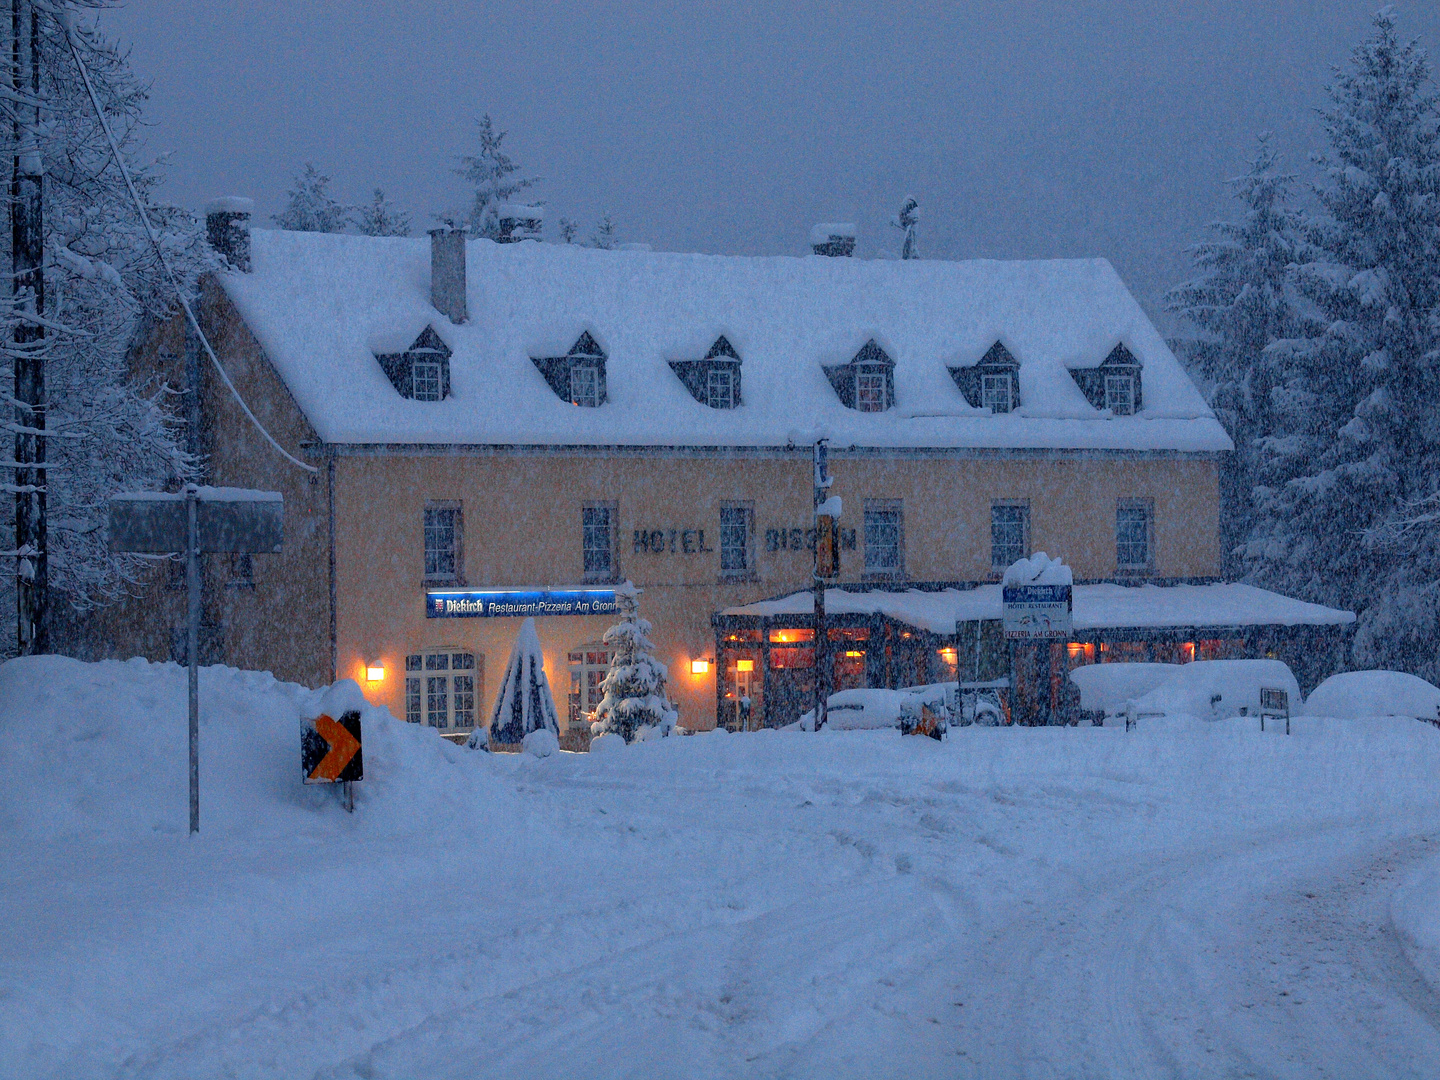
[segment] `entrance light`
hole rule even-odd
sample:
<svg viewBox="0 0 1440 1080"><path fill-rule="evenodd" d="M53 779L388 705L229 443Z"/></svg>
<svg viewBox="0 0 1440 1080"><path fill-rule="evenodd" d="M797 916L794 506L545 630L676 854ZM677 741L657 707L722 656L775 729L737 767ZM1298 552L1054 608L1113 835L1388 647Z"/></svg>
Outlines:
<svg viewBox="0 0 1440 1080"><path fill-rule="evenodd" d="M710 666L710 662L708 658L691 659L690 667L691 673L697 675L709 674Z"/></svg>
<svg viewBox="0 0 1440 1080"><path fill-rule="evenodd" d="M385 669L382 661L373 661L366 664L366 680L372 682L379 682L384 680L385 676Z"/></svg>
<svg viewBox="0 0 1440 1080"><path fill-rule="evenodd" d="M736 670L739 672L753 672L755 664L754 659L739 659L736 664Z"/></svg>

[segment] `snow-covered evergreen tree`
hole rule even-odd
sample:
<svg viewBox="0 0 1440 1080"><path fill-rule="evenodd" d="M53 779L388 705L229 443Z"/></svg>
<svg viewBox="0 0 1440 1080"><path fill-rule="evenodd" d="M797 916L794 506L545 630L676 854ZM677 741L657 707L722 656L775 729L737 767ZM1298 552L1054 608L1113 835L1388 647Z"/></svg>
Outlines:
<svg viewBox="0 0 1440 1080"><path fill-rule="evenodd" d="M1178 350L1237 447L1223 467L1221 482L1221 534L1223 566L1228 577L1240 573L1239 545L1249 539L1253 524L1253 492L1260 478L1261 437L1277 429L1276 404L1272 395L1285 376L1280 358L1266 351L1275 341L1292 337L1298 328L1287 268L1301 256L1300 219L1290 204L1296 177L1280 170L1268 136L1263 134L1247 173L1229 182L1243 209L1238 220L1212 223L1209 228L1215 237L1188 249L1200 275L1165 294L1164 306L1194 323L1202 335L1178 343Z"/></svg>
<svg viewBox="0 0 1440 1080"><path fill-rule="evenodd" d="M559 736L559 723L553 697L544 668L544 660L533 618L527 618L520 629L511 653L492 715L489 731L489 743L521 743L528 733L544 728Z"/></svg>
<svg viewBox="0 0 1440 1080"><path fill-rule="evenodd" d="M1440 211L1440 120L1428 59L1416 43L1399 41L1393 12L1387 8L1375 16L1373 35L1354 50L1348 69L1338 71L1323 118L1330 151L1319 159L1326 179L1315 193L1325 213L1306 230L1311 251L1297 269L1296 282L1313 306L1296 338L1271 346L1286 372L1271 396L1279 413L1276 432L1265 439L1264 483L1257 492L1258 525L1245 553L1258 581L1307 598L1354 608L1361 613L1353 657L1358 664L1434 673L1440 650L1440 625L1433 602L1417 607L1417 584L1434 580L1440 565L1424 546L1408 551L1368 541L1402 507L1428 497L1440 482Z"/></svg>
<svg viewBox="0 0 1440 1080"><path fill-rule="evenodd" d="M461 156L456 173L475 189L466 220L472 235L494 239L500 234L496 209L499 205L514 201L516 196L539 182L539 178L520 177L521 168L502 148L507 132L496 132L491 116L487 114L476 122L479 146L475 154Z"/></svg>
<svg viewBox="0 0 1440 1080"><path fill-rule="evenodd" d="M559 220L559 230L563 243L568 244L572 244L580 228L579 223L574 220L567 217L561 217Z"/></svg>
<svg viewBox="0 0 1440 1080"><path fill-rule="evenodd" d="M79 50L172 267L192 296L200 273L219 264L204 238L204 225L188 212L151 202L160 173L134 157L147 89L129 70L126 57L81 18L98 3L73 2L39 6L41 96L46 123L37 131L46 179L45 236L47 430L57 437L47 439L48 536L52 623L70 608L82 609L114 599L138 582L148 559L109 553L105 535L106 500L120 490L157 489L191 475L194 467L182 450L173 414L174 394L166 386L133 384L128 375L127 351L146 325L175 313L175 298L120 175L73 58L60 14L68 15ZM15 611L14 579L8 567L0 577L0 611ZM0 500L0 528L13 538L13 499ZM11 342L17 315L6 297L3 338ZM11 124L0 125L0 140L12 141ZM12 635L0 635L0 652L13 643Z"/></svg>
<svg viewBox="0 0 1440 1080"><path fill-rule="evenodd" d="M364 235L375 236L409 236L411 227L410 216L392 203L383 190L377 187L373 190L372 201L355 209L354 220L357 231Z"/></svg>
<svg viewBox="0 0 1440 1080"><path fill-rule="evenodd" d="M602 217L595 231L588 242L589 247L604 250L613 250L617 245L617 230L611 214L607 211Z"/></svg>
<svg viewBox="0 0 1440 1080"><path fill-rule="evenodd" d="M593 714L592 733L597 734L612 733L622 736L627 743L656 734L667 735L672 731L678 716L666 693L667 667L652 656L651 624L639 616L639 590L628 581L616 590L620 620L604 633L603 642L613 650L610 668L601 684L603 698Z"/></svg>
<svg viewBox="0 0 1440 1080"><path fill-rule="evenodd" d="M352 211L329 194L330 177L319 172L313 164L306 163L302 174L296 177L288 194L287 205L281 213L273 216L273 221L283 230L327 233L342 233L350 223Z"/></svg>
<svg viewBox="0 0 1440 1080"><path fill-rule="evenodd" d="M919 203L913 196L907 196L903 202L898 214L891 222L892 226L903 231L902 260L919 259L917 231L919 219Z"/></svg>

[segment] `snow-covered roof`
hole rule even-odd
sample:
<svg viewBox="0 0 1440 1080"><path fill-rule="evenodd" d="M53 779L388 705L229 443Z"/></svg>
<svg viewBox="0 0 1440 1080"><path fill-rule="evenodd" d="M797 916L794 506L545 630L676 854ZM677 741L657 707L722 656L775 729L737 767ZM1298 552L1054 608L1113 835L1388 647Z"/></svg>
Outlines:
<svg viewBox="0 0 1440 1080"><path fill-rule="evenodd" d="M1164 341L1107 261L899 261L787 257L739 257L587 249L573 245L468 243L468 323L456 327L430 305L430 240L254 230L252 273L221 274L222 285L322 439L336 443L784 446L798 430L822 430L838 448L1076 448L1195 451L1229 450L1231 442ZM437 403L404 399L390 383L375 354L406 347L428 325L450 346L450 396ZM1066 368L1098 365L1120 341L1143 363L1144 407L1136 416L1113 417L1090 406ZM873 338L894 361L895 407L877 414L844 407L821 366L847 360ZM606 403L585 409L560 400L530 358L564 356L584 330L607 352ZM974 364L999 339L1019 362L1020 408L1000 416L968 405L946 368ZM742 357L742 405L714 410L693 398L667 362L700 358L722 333Z"/></svg>
<svg viewBox="0 0 1440 1080"><path fill-rule="evenodd" d="M1305 602L1242 583L1126 587L1113 584L1090 584L1073 586L1073 623L1075 630L1182 627L1230 627L1276 625L1343 625L1355 622L1354 613ZM852 592L842 589L826 589L827 614L880 614L938 635L953 634L957 622L1002 619L1001 585L987 584L969 590ZM727 609L722 614L750 616L801 615L813 612L813 593L806 591L775 599Z"/></svg>

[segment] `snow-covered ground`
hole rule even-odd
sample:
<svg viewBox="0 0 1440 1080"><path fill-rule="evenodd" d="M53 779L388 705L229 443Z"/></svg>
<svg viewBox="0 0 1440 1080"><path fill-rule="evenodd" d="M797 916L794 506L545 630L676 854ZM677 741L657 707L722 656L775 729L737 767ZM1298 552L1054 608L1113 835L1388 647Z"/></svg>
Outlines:
<svg viewBox="0 0 1440 1080"><path fill-rule="evenodd" d="M299 711L314 695L256 674L209 668L202 675L202 834L186 837L184 673L172 666L36 659L0 667L0 1075L7 1077L869 1077L1440 1076L1440 953L1440 730L1413 720L1296 718L1290 738L1245 721L1153 720L1136 729L959 729L944 743L882 731L695 735L583 755L483 755L377 714L366 718L365 779L347 816L333 793L299 784Z"/></svg>

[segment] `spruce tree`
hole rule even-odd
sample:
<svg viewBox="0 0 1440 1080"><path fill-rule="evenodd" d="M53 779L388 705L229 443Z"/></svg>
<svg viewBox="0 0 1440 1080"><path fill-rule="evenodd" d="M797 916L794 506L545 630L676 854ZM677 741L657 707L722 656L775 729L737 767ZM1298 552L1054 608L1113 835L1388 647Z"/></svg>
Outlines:
<svg viewBox="0 0 1440 1080"><path fill-rule="evenodd" d="M603 699L594 712L593 734L619 733L628 743L655 733L667 735L673 728L678 715L669 702L666 690L667 667L652 656L651 624L639 616L639 591L629 581L616 590L620 620L605 632L603 642L613 650L610 668L601 685Z"/></svg>
<svg viewBox="0 0 1440 1080"><path fill-rule="evenodd" d="M609 212L605 212L587 244L593 248L604 250L613 250L617 245L617 231L612 216Z"/></svg>
<svg viewBox="0 0 1440 1080"><path fill-rule="evenodd" d="M306 163L302 174L296 177L289 193L286 208L279 214L273 216L272 220L283 230L328 233L342 233L350 222L351 210L332 197L328 190L332 178L319 172L313 164Z"/></svg>
<svg viewBox="0 0 1440 1080"><path fill-rule="evenodd" d="M1298 329L1287 268L1298 259L1301 248L1299 217L1290 205L1296 177L1277 169L1277 158L1264 134L1245 174L1230 181L1232 192L1243 208L1238 220L1211 223L1213 237L1187 250L1201 274L1166 293L1163 301L1168 310L1187 318L1203 335L1176 345L1236 447L1221 468L1221 561L1226 576L1237 576L1242 567L1238 547L1249 538L1254 524L1253 492L1260 475L1262 435L1275 431L1277 418L1273 393L1283 377L1280 359L1266 350L1278 340L1290 338Z"/></svg>
<svg viewBox="0 0 1440 1080"><path fill-rule="evenodd" d="M521 168L502 148L507 132L496 132L491 116L487 114L476 122L479 145L475 154L462 156L456 173L475 189L466 221L472 235L494 239L500 234L496 210L499 205L513 201L518 194L538 183L540 179L519 176Z"/></svg>
<svg viewBox="0 0 1440 1080"><path fill-rule="evenodd" d="M411 224L409 215L398 208L389 200L383 190L378 187L374 189L371 202L358 208L355 213L355 226L362 235L377 236L409 236Z"/></svg>
<svg viewBox="0 0 1440 1080"><path fill-rule="evenodd" d="M1296 282L1311 305L1297 337L1271 347L1286 369L1272 396L1278 412L1276 430L1264 441L1263 484L1257 492L1258 526L1245 552L1258 580L1308 599L1354 608L1361 613L1353 654L1357 664L1419 670L1433 666L1440 643L1434 609L1416 609L1416 578L1433 580L1437 564L1420 548L1408 554L1429 562L1422 566L1393 545L1369 541L1403 508L1432 494L1440 477L1440 369L1440 124L1427 56L1415 43L1398 40L1393 12L1385 8L1374 19L1374 34L1354 50L1349 67L1338 71L1322 116L1329 143L1316 196L1325 213L1305 230L1310 250L1296 270Z"/></svg>

